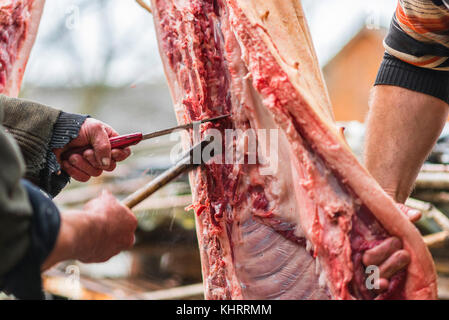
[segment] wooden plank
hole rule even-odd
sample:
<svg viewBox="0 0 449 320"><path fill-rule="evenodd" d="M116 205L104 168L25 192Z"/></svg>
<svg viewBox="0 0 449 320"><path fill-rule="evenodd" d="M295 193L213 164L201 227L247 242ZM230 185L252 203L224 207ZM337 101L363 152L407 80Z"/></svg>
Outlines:
<svg viewBox="0 0 449 320"><path fill-rule="evenodd" d="M421 191L415 191L414 193L414 197L419 199L422 201L424 201L439 204L448 204L449 202L449 192L445 191L437 190L439 191L429 190L423 190Z"/></svg>
<svg viewBox="0 0 449 320"><path fill-rule="evenodd" d="M436 208L433 204L418 200L409 197L405 204L410 207L419 210L428 218L432 219L440 226L443 231L449 231L449 218L442 212Z"/></svg>
<svg viewBox="0 0 449 320"><path fill-rule="evenodd" d="M437 273L442 274L448 275L449 277L449 259L439 259L437 256L435 259L435 264L437 272Z"/></svg>
<svg viewBox="0 0 449 320"><path fill-rule="evenodd" d="M196 284L185 286L168 289L155 291L146 293L139 295L142 299L149 300L169 300L184 299L197 296L204 295L204 288L203 283Z"/></svg>
<svg viewBox="0 0 449 320"><path fill-rule="evenodd" d="M420 172L416 181L415 188L418 189L449 189L449 172Z"/></svg>
<svg viewBox="0 0 449 320"><path fill-rule="evenodd" d="M445 172L449 172L449 165L441 164L433 164L427 163L423 165L421 169L421 172L434 172L438 173Z"/></svg>
<svg viewBox="0 0 449 320"><path fill-rule="evenodd" d="M132 212L138 212L143 211L163 209L176 208L183 208L189 206L192 202L192 195L186 195L184 196L178 196L159 198L149 198L145 200L134 208Z"/></svg>
<svg viewBox="0 0 449 320"><path fill-rule="evenodd" d="M449 239L449 232L447 231L443 231L441 232L429 235L423 237L424 241L429 248L433 248L442 247Z"/></svg>
<svg viewBox="0 0 449 320"><path fill-rule="evenodd" d="M72 281L68 275L57 268L53 268L43 274L43 285L45 290L52 294L64 297L68 299L81 300L105 300L116 299L120 300L141 299L140 294L147 292L148 288L159 290L162 286L144 279L94 279L81 275L78 281Z"/></svg>
<svg viewBox="0 0 449 320"><path fill-rule="evenodd" d="M111 183L98 184L66 190L57 197L55 198L55 202L59 205L72 205L80 203L84 203L90 200L99 194L102 190L106 189L115 194L128 194L133 192L147 183L153 178L149 176L145 176L140 178L132 179L126 181Z"/></svg>
<svg viewBox="0 0 449 320"><path fill-rule="evenodd" d="M439 277L438 282L438 295L439 299L448 300L449 300L449 278L445 277Z"/></svg>

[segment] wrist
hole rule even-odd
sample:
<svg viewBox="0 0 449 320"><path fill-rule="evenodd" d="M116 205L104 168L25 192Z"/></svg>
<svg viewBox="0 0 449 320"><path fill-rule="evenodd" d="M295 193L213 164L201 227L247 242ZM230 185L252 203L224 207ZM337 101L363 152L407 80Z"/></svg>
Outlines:
<svg viewBox="0 0 449 320"><path fill-rule="evenodd" d="M381 184L381 186L383 189L395 202L404 204L411 192L412 191L410 187L406 186L402 186L399 184L392 187L388 186L385 186Z"/></svg>

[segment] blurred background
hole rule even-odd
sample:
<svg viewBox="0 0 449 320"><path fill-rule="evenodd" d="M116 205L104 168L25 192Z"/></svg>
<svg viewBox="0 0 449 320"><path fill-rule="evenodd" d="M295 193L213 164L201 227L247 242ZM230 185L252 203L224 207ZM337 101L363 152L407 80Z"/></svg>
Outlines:
<svg viewBox="0 0 449 320"><path fill-rule="evenodd" d="M25 74L21 97L38 101L69 112L85 113L110 124L121 134L137 131L152 131L176 124L173 108L158 51L152 16L133 0L47 0L38 36ZM194 214L184 210L191 202L189 185L185 177L171 184L146 201L135 210L139 220L136 248L130 252L124 253L103 264L85 265L74 261L61 264L45 274L45 285L49 297L80 299L141 299L202 298L201 270L194 226ZM302 0L318 55L333 103L336 120L346 127L347 138L356 153L360 155L364 130L363 122L368 108L368 97L384 52L382 42L396 6L396 0ZM169 166L169 151L174 142L165 137L134 148L134 156L119 166L115 172L92 180L87 184L72 183L56 200L62 209L78 207L99 193L102 188L109 188L119 199L134 191ZM423 233L441 232L437 224L426 223Z"/></svg>
<svg viewBox="0 0 449 320"><path fill-rule="evenodd" d="M28 98L33 98L68 111L89 113L110 123L119 130L125 132L130 129L129 123L122 121L124 113L133 119L132 129L160 128L175 121L158 51L152 16L132 0L47 0L37 40L31 55L25 75L22 96ZM325 74L334 104L337 121L357 120L363 121L366 109L368 91L372 84L383 52L382 41L395 9L396 0L379 0L375 2L364 0L304 0L303 2L320 62Z"/></svg>

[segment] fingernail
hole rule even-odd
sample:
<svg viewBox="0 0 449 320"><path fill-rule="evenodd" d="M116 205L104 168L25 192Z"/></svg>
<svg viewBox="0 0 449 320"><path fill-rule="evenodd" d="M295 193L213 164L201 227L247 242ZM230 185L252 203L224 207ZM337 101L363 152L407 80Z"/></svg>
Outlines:
<svg viewBox="0 0 449 320"><path fill-rule="evenodd" d="M105 158L102 159L102 162L103 166L109 166L110 164L110 159L105 157Z"/></svg>

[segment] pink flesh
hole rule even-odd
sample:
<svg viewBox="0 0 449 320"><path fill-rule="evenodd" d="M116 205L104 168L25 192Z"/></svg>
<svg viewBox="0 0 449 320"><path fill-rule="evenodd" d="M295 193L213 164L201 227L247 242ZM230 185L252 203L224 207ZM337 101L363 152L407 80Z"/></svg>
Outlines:
<svg viewBox="0 0 449 320"><path fill-rule="evenodd" d="M233 0L153 0L153 8L163 62L180 122L188 122L232 112L234 117L209 126L222 131L226 129L280 129L279 168L275 174L267 176L260 173L261 165L233 165L211 164L199 169L190 176L197 219L197 230L201 256L206 295L207 299L372 299L377 296L365 289L365 275L361 260L362 253L390 235L341 176L320 152L318 145L332 147L334 142L326 134L326 129L310 111L305 101L290 83L287 76L259 39L249 32L253 27ZM393 278L389 290L380 299L405 298L404 287L407 272L403 271ZM234 142L234 149L244 148L238 138Z"/></svg>
<svg viewBox="0 0 449 320"><path fill-rule="evenodd" d="M25 68L36 34L44 1L42 0L4 0L0 2L0 93L12 96L17 96L20 89L20 86Z"/></svg>

